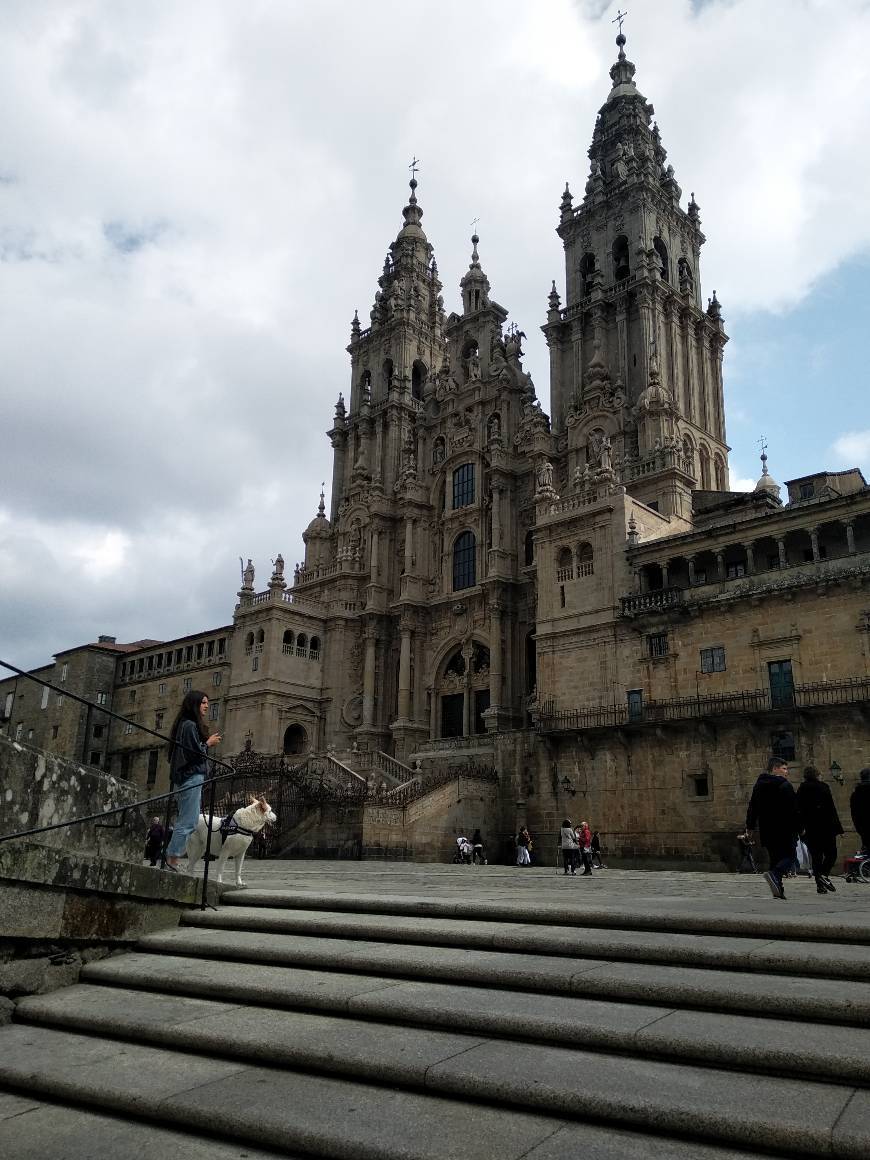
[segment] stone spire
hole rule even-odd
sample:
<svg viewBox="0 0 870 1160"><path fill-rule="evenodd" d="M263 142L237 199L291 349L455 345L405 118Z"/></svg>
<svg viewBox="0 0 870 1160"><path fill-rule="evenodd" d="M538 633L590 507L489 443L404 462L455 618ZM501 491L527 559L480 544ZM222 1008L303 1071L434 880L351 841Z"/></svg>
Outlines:
<svg viewBox="0 0 870 1160"><path fill-rule="evenodd" d="M480 240L476 232L471 236L472 248L472 255L468 270L460 281L463 304L463 314L473 313L487 306L489 302L490 283L481 266L477 247Z"/></svg>

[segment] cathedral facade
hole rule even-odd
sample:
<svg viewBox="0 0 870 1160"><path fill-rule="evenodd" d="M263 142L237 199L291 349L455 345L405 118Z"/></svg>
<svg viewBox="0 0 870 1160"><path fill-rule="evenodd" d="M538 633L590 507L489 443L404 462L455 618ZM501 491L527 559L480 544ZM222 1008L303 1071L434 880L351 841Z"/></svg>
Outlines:
<svg viewBox="0 0 870 1160"><path fill-rule="evenodd" d="M413 179L398 234L389 247L367 327L354 315L349 344L350 384L338 399L329 433L333 454L331 492L304 533L305 558L289 577L279 555L263 588L249 560L230 626L179 641L118 646L114 705L161 723L191 680L208 689L229 752L329 753L349 769L392 771L391 785L409 773L472 758L492 762L500 778L489 826L507 835L524 821L537 833L556 833L564 815L588 817L606 835L613 855L720 862L733 841L752 782L770 751L831 770L845 820L849 778L870 758L870 492L859 470L808 475L779 488L764 465L754 493L729 491L722 366L726 336L716 292L704 300L701 289L702 218L693 193L686 203L620 34L609 92L595 123L583 197L562 194L556 226L565 254L565 287L550 292L543 330L549 348L551 416L544 413L523 362L523 335L494 296L473 235L469 267L459 282L461 309L446 315L439 272ZM105 761L113 760L153 751L154 741L111 727Z"/></svg>

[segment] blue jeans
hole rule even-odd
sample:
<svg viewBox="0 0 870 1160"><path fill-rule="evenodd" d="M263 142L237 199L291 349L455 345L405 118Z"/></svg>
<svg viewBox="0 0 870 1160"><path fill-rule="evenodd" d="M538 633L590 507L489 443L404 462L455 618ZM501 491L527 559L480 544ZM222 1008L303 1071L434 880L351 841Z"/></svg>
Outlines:
<svg viewBox="0 0 870 1160"><path fill-rule="evenodd" d="M189 836L196 827L201 811L201 790L205 777L204 771L199 771L190 777L176 796L177 812L172 838L167 848L167 857L180 857L184 855Z"/></svg>

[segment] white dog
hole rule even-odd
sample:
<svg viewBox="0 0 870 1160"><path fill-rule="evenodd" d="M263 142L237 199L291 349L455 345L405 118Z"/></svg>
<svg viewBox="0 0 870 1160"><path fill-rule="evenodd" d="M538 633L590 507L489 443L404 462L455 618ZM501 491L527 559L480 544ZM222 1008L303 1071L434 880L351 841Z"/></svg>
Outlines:
<svg viewBox="0 0 870 1160"><path fill-rule="evenodd" d="M227 860L233 857L235 869L236 887L245 886L241 876L244 859L254 835L262 830L266 824L276 822L276 816L264 797L252 797L248 806L240 808L232 815L229 826L222 828L225 819L215 816L212 820L212 835L210 852L217 856L216 881L222 883L223 870ZM205 815L200 815L197 826L189 836L187 846L188 872L193 873L196 862L205 855L208 832L208 821Z"/></svg>

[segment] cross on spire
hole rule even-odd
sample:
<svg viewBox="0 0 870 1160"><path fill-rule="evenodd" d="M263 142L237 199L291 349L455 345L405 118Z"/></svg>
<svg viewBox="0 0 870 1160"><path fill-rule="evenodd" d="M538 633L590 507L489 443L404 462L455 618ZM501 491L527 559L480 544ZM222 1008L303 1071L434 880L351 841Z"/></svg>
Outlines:
<svg viewBox="0 0 870 1160"><path fill-rule="evenodd" d="M412 161L409 165L409 169L411 170L411 177L414 181L416 177L416 172L418 171L420 163L416 156L412 156Z"/></svg>
<svg viewBox="0 0 870 1160"><path fill-rule="evenodd" d="M762 435L757 441L760 448L762 454L766 454L767 449L768 445L765 436Z"/></svg>
<svg viewBox="0 0 870 1160"><path fill-rule="evenodd" d="M622 12L618 10L617 15L610 23L619 23L619 36L623 35L623 29L622 25L624 20L628 14L627 12Z"/></svg>
<svg viewBox="0 0 870 1160"><path fill-rule="evenodd" d="M480 219L479 217L475 217L470 224L475 232L476 232L476 226L478 223Z"/></svg>

